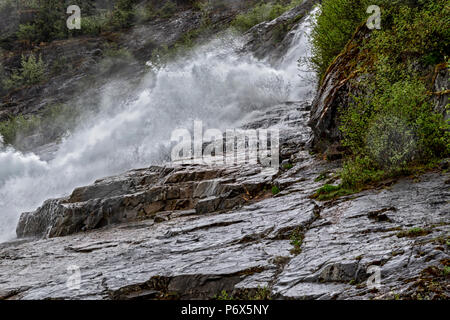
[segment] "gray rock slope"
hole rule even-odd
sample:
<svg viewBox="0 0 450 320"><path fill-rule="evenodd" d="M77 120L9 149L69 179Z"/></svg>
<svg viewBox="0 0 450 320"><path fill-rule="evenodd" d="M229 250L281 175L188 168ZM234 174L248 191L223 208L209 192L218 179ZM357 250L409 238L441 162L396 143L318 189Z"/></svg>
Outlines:
<svg viewBox="0 0 450 320"><path fill-rule="evenodd" d="M310 105L302 103L288 103L274 107L248 124L246 128L267 128L273 126L281 128L281 157L285 165L277 175L267 176L259 166L228 167L182 166L144 168L99 181L93 185L77 189L67 198L47 201L37 212L24 214L18 228L19 235L40 237L22 239L0 245L0 299L184 299L213 298L224 290L238 298L253 298L263 290L275 299L348 299L449 298L448 272L450 175L433 171L414 179L406 178L354 195L327 202L317 202L309 196L324 183L318 177L331 179L338 165L315 158L305 147L311 133L307 125ZM69 286L74 275L70 270L80 270L80 286ZM273 196L271 186L276 186L282 191Z"/></svg>

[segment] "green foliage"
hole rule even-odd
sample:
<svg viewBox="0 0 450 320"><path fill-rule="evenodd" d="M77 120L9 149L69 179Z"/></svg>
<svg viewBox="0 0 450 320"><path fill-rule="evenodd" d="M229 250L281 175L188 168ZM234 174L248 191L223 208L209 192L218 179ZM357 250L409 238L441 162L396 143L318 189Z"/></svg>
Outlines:
<svg viewBox="0 0 450 320"><path fill-rule="evenodd" d="M322 78L328 67L334 59L344 48L347 43L351 38L357 26L361 24L367 17L365 13L368 1L341 0L323 0L321 6L321 12L317 15L312 32L312 42L313 46L312 51L313 55L311 61L318 75ZM374 5L376 1L369 1Z"/></svg>
<svg viewBox="0 0 450 320"><path fill-rule="evenodd" d="M372 160L368 157L355 156L357 157L348 160L344 163L343 168L341 173L342 185L347 188L360 188L366 185L380 180L386 176L386 173L382 170L378 170L374 169L374 165Z"/></svg>
<svg viewBox="0 0 450 320"><path fill-rule="evenodd" d="M231 296L233 295L229 295L226 290L222 290L220 294L215 296L215 299L218 300L236 300Z"/></svg>
<svg viewBox="0 0 450 320"><path fill-rule="evenodd" d="M56 0L47 0L28 4L26 8L33 8L37 10L34 20L26 24L21 24L16 34L19 40L30 43L49 42L56 39L64 39L71 36L84 35L97 35L104 31L113 30L117 30L132 26L135 20L136 11L134 7L138 0L120 0L116 1L113 10L108 12L99 13L95 9L95 4L87 0L80 0L78 4L80 6L82 14L81 21L81 30L69 30L66 25L66 21L68 17L66 13L67 6L71 4L66 1Z"/></svg>
<svg viewBox="0 0 450 320"><path fill-rule="evenodd" d="M283 165L283 169L288 170L292 169L293 168L293 164L289 163L287 163Z"/></svg>
<svg viewBox="0 0 450 320"><path fill-rule="evenodd" d="M43 61L40 54L38 60L34 55L30 55L28 59L22 54L21 66L19 78L22 83L26 85L30 85L38 83L44 79L44 77L46 66Z"/></svg>
<svg viewBox="0 0 450 320"><path fill-rule="evenodd" d="M430 231L419 227L415 227L408 230L399 232L397 235L397 237L415 237L422 236L426 235L430 233Z"/></svg>
<svg viewBox="0 0 450 320"><path fill-rule="evenodd" d="M39 2L36 17L32 23L19 26L19 30L17 33L18 39L33 42L47 42L55 39L66 38L68 31L66 24L66 7L64 2L59 0L47 0Z"/></svg>
<svg viewBox="0 0 450 320"><path fill-rule="evenodd" d="M17 37L21 40L27 41L28 42L32 42L40 38L40 34L38 28L35 24L21 24L20 26L19 24L19 29L17 32Z"/></svg>
<svg viewBox="0 0 450 320"><path fill-rule="evenodd" d="M301 228L296 228L292 233L290 239L290 244L294 247L291 251L291 253L297 255L301 253L301 247L303 243L304 237L304 233L303 233Z"/></svg>
<svg viewBox="0 0 450 320"><path fill-rule="evenodd" d="M342 182L341 189L358 190L365 186L390 177L410 173L412 168L423 168L432 165L437 159L448 157L450 153L450 125L443 114L437 114L433 109L430 79L436 65L447 61L450 41L450 23L448 2L444 0L390 1L380 0L360 1L336 0L323 0L322 5L322 12L318 17L312 34L313 50L313 57L311 61L322 79L329 66L342 51L353 35L358 26L362 26L369 15L365 9L370 5L375 4L380 6L382 11L382 21L381 30L372 30L362 39L358 39L359 52L348 65L357 66L358 71L366 74L350 84L358 94L354 96L350 95L349 103L339 110L342 145L347 148L348 152L341 174ZM330 195L339 191L335 190L325 194Z"/></svg>
<svg viewBox="0 0 450 320"><path fill-rule="evenodd" d="M318 194L332 193L331 192L339 190L340 188L341 187L337 186L326 184L317 191Z"/></svg>
<svg viewBox="0 0 450 320"><path fill-rule="evenodd" d="M255 289L253 289L238 293L236 295L230 294L228 294L226 290L222 290L219 295L218 293L214 298L214 299L219 300L230 300L228 301L235 300L270 300L271 298L271 292L269 288L265 287L259 287L259 286Z"/></svg>
<svg viewBox="0 0 450 320"><path fill-rule="evenodd" d="M7 90L8 89L15 88L26 85L32 85L40 82L45 79L46 66L40 55L38 59L32 54L27 58L22 54L21 61L21 68L17 71L13 72L10 78L5 80L3 84Z"/></svg>
<svg viewBox="0 0 450 320"><path fill-rule="evenodd" d="M97 35L108 29L109 16L105 14L101 14L103 15L89 16L83 17L81 20L81 33L87 35Z"/></svg>
<svg viewBox="0 0 450 320"><path fill-rule="evenodd" d="M271 300L271 292L269 288L267 287L259 287L258 285L258 287L255 294L249 297L249 300Z"/></svg>
<svg viewBox="0 0 450 320"><path fill-rule="evenodd" d="M324 201L338 198L339 197L347 195L352 194L358 191L357 189L349 188L346 187L342 185L343 184L337 186L326 184L324 186L320 188L311 196L313 199L317 199L319 201Z"/></svg>
<svg viewBox="0 0 450 320"><path fill-rule="evenodd" d="M110 20L108 24L109 27L114 30L118 30L124 28L128 28L132 26L132 23L134 19L134 12L132 11L123 10L116 8L113 12L111 16Z"/></svg>
<svg viewBox="0 0 450 320"><path fill-rule="evenodd" d="M356 98L354 104L349 105L346 109L341 111L341 131L343 136L342 144L350 149L353 154L358 156L348 159L343 168L342 178L345 185L359 187L364 184L380 180L388 174L394 174L403 170L414 163L425 164L436 158L445 157L450 153L449 141L450 137L450 124L444 120L444 116L433 112L433 106L421 81L414 79L408 79L391 84L380 81L371 94L367 93L363 99Z"/></svg>
<svg viewBox="0 0 450 320"><path fill-rule="evenodd" d="M248 12L239 14L235 19L232 24L235 28L242 32L244 32L248 30L254 26L262 22L272 20L278 17L288 10L291 9L297 5L301 4L304 0L298 0L286 1L276 0L278 1L270 2L266 3L262 2L251 8Z"/></svg>
<svg viewBox="0 0 450 320"><path fill-rule="evenodd" d="M280 193L280 191L279 187L276 186L272 186L271 190L273 195L278 195L276 194Z"/></svg>
<svg viewBox="0 0 450 320"><path fill-rule="evenodd" d="M21 146L16 143L22 138L36 134L39 134L44 141L54 141L68 130L72 130L75 126L80 115L80 112L67 105L58 104L46 108L41 114L26 116L20 115L9 119L0 123L0 135L3 136L3 142L6 144L14 144L20 149Z"/></svg>
<svg viewBox="0 0 450 320"><path fill-rule="evenodd" d="M415 1L387 0L322 0L321 11L318 15L312 32L313 54L311 61L321 78L335 57L340 54L353 35L357 27L365 23L369 16L366 11L369 5L380 5L382 21L381 30L372 30L370 41L372 52L386 54L396 60L405 56L405 53L423 55L423 59L429 64L434 64L441 61L450 48L449 39L450 31L449 8L446 0L419 0Z"/></svg>
<svg viewBox="0 0 450 320"><path fill-rule="evenodd" d="M444 276L446 276L450 275L450 266L444 266L443 273Z"/></svg>
<svg viewBox="0 0 450 320"><path fill-rule="evenodd" d="M0 134L3 138L3 142L7 145L15 142L17 138L22 137L28 136L35 132L40 126L40 120L36 116L32 116L28 118L28 119L21 115L10 119L6 121L0 122Z"/></svg>

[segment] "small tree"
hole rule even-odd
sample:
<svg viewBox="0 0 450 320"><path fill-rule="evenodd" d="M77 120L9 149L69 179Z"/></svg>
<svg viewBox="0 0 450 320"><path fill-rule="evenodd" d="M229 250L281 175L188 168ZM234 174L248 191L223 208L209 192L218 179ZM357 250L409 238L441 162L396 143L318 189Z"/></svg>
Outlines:
<svg viewBox="0 0 450 320"><path fill-rule="evenodd" d="M21 60L21 67L18 71L14 71L10 78L3 82L4 87L8 90L12 88L19 87L25 85L32 85L40 82L45 79L45 72L46 66L40 54L38 59L33 55L29 55L27 59L23 54Z"/></svg>
<svg viewBox="0 0 450 320"><path fill-rule="evenodd" d="M45 70L45 65L42 59L42 57L40 54L38 60L34 55L30 55L27 60L24 55L22 55L21 62L21 70L20 68L21 73L22 83L26 85L30 85L41 82L44 78Z"/></svg>

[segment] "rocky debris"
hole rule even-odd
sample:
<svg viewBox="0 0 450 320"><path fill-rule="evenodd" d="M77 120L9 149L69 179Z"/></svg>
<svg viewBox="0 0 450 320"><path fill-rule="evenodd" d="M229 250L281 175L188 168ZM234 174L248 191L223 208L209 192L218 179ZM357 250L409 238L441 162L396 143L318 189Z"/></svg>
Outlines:
<svg viewBox="0 0 450 320"><path fill-rule="evenodd" d="M281 151L292 166L282 169L270 182L281 190L275 195L270 194L238 204L235 208L204 213L194 209L161 211L144 219L109 225L103 228L54 238L37 240L26 239L0 244L0 297L4 299L184 299L213 298L224 290L236 297L247 297L262 289L276 299L340 299L449 298L448 275L443 271L449 260L448 250L449 236L448 218L450 213L448 180L449 174L429 173L413 181L408 177L385 189L367 190L362 193L323 203L311 199L310 195L323 184L316 179L325 172L331 176L336 169L336 163L317 160L302 146L294 151L293 145L301 146L309 139L310 131L304 124L308 120L309 108L301 104L291 103L273 108L246 126L252 128L277 126L281 129ZM166 194L165 203L170 203L169 190L174 190L174 197L192 183L198 185L228 175L241 184L252 184L258 176L241 169L232 174L232 169L187 166L183 168L156 167L133 171L120 176L101 180L91 186L78 189L64 201L66 206L76 205L87 206L100 195L107 201L115 197L132 200L142 181L144 189L152 185L149 181L160 183L157 195ZM371 288L365 284L374 270L380 272L380 287ZM70 286L74 272L69 270L80 270L80 286ZM399 233L411 230L430 230L426 233L413 232L414 236L399 237ZM208 199L210 188L199 187L199 194Z"/></svg>

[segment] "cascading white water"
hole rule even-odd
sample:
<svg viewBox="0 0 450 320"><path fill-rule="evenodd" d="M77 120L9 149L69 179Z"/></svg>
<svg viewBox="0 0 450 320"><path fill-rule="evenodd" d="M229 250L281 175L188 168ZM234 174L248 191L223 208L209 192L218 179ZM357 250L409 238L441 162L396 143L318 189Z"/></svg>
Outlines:
<svg viewBox="0 0 450 320"><path fill-rule="evenodd" d="M199 48L188 57L172 63L155 73L150 72L144 81L149 89L144 90L134 99L126 104L108 106L107 111L81 126L61 142L52 160L42 161L36 154L23 154L11 148L0 148L0 243L15 238L15 228L21 213L34 210L47 199L60 197L68 194L76 187L89 184L99 178L120 173L130 169L142 167L164 160L164 156L169 154L171 132L178 127L191 128L193 120L202 120L205 127L222 129L236 127L244 116L255 110L260 110L288 100L305 100L306 94L313 91L311 83L305 82L305 77L311 79L310 71L304 71L301 77L296 63L298 59L309 55L308 35L310 28L309 17L295 32L292 43L286 55L277 66L273 67L262 61L258 61L250 55L237 54L244 41L225 36Z"/></svg>

